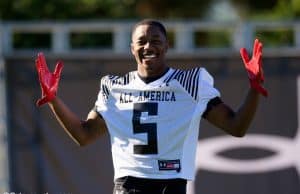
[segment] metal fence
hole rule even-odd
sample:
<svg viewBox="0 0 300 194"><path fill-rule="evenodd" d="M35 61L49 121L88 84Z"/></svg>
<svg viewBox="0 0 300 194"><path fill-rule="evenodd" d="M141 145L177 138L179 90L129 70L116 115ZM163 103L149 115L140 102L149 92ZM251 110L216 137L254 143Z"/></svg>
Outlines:
<svg viewBox="0 0 300 194"><path fill-rule="evenodd" d="M274 56L278 55L283 56L293 56L298 55L300 48L300 21L275 21L255 21L227 23L209 22L190 20L182 20L176 21L168 20L163 22L167 28L168 32L172 33L173 45L169 52L170 56L183 54L192 55L228 55L228 53L236 53L240 47L251 48L254 37L260 37L264 32L267 37L266 32L280 33L284 36L288 36L287 31L291 34L289 42L276 45L265 48L265 54ZM64 22L46 21L27 22L9 21L4 21L0 23L0 32L1 36L0 51L5 56L27 54L38 48L22 49L15 48L14 43L14 38L16 34L28 33L35 34L48 34L50 37L50 45L45 51L54 54L72 54L76 53L82 55L90 54L105 55L109 54L116 55L129 54L129 48L131 29L135 22L133 21L112 21L106 20L104 21L68 21ZM73 33L110 33L112 38L111 46L108 48L93 48L73 48L71 42ZM215 32L226 34L227 44L222 46L216 45L217 46L197 45L196 35L200 32L208 33Z"/></svg>

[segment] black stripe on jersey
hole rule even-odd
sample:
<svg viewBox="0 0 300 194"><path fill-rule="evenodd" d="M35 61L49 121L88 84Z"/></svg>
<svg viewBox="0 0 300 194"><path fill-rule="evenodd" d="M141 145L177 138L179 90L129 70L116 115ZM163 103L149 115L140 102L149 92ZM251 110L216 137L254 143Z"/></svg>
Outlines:
<svg viewBox="0 0 300 194"><path fill-rule="evenodd" d="M117 84L120 85L125 85L129 84L130 81L134 79L134 72L130 72L123 76L120 76L110 75L104 76L101 80L101 84L100 86L104 99L107 100L110 93L110 91L113 85Z"/></svg>
<svg viewBox="0 0 300 194"><path fill-rule="evenodd" d="M194 70L193 78L191 83L191 87L189 91L191 91L191 95L194 96L196 96L195 100L197 98L199 81L200 68L196 68L198 69L195 71Z"/></svg>
<svg viewBox="0 0 300 194"><path fill-rule="evenodd" d="M169 77L167 77L164 81L165 83L169 83L169 80L170 82L173 78L174 80L174 76L175 78L181 71L182 73L182 70L176 69L175 70Z"/></svg>
<svg viewBox="0 0 300 194"><path fill-rule="evenodd" d="M198 84L200 69L202 68L193 68L195 69L187 70L183 70L175 69L175 71L168 77L164 80L164 82L169 83L171 80L176 79L185 89L192 97L196 100L198 96Z"/></svg>
<svg viewBox="0 0 300 194"><path fill-rule="evenodd" d="M102 92L103 97L106 101L109 95L109 92L107 80L107 75L105 78L104 76L101 80L100 88Z"/></svg>
<svg viewBox="0 0 300 194"><path fill-rule="evenodd" d="M102 88L101 88L103 92L104 98L107 99L109 95L109 91L107 87L104 85L102 85Z"/></svg>
<svg viewBox="0 0 300 194"><path fill-rule="evenodd" d="M134 79L134 72L130 72L125 75L123 76L113 76L111 80L112 80L112 84L125 85L129 84L130 81Z"/></svg>

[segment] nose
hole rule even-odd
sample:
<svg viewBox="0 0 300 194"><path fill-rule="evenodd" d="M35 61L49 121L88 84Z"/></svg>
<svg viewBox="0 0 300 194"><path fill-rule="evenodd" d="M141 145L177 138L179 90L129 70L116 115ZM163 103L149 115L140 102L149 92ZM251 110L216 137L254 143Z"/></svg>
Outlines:
<svg viewBox="0 0 300 194"><path fill-rule="evenodd" d="M151 48L151 42L149 41L147 41L144 46L144 49L148 49Z"/></svg>

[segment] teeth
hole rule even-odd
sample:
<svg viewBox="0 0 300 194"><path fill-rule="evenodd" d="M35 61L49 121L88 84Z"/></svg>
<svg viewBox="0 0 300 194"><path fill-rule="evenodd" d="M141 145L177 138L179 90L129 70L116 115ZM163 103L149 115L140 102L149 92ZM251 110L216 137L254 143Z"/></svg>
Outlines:
<svg viewBox="0 0 300 194"><path fill-rule="evenodd" d="M155 54L151 54L149 55L145 55L143 56L147 59L151 59L156 57L156 55Z"/></svg>

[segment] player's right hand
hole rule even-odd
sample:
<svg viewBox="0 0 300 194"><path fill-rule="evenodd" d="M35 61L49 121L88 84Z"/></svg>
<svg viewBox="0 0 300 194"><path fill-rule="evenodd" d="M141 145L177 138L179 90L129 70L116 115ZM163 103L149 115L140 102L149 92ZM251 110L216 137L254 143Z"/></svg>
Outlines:
<svg viewBox="0 0 300 194"><path fill-rule="evenodd" d="M58 61L56 65L55 69L53 73L49 71L48 66L47 66L44 54L40 52L35 62L38 74L40 86L41 86L42 96L41 98L37 100L36 105L40 106L53 100L56 96L57 91L61 73L62 72L63 64L61 61Z"/></svg>

